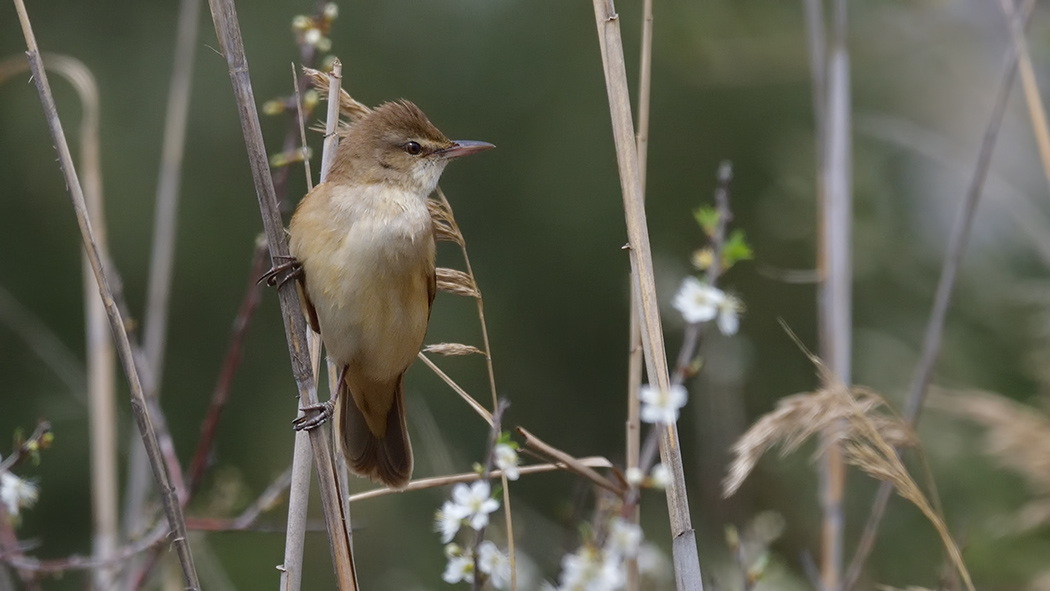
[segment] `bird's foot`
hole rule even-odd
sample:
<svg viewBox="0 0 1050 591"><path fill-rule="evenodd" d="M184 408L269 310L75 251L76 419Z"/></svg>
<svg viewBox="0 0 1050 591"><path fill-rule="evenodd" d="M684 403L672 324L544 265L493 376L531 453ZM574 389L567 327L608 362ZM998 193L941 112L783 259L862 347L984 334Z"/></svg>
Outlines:
<svg viewBox="0 0 1050 591"><path fill-rule="evenodd" d="M329 400L321 403L305 406L300 408L304 415L296 418L293 422L293 426L296 431L307 430L312 430L321 426L334 415L334 408L335 404L334 400Z"/></svg>
<svg viewBox="0 0 1050 591"><path fill-rule="evenodd" d="M287 255L275 255L274 260L280 260L285 261L273 266L258 279L257 283L265 282L269 286L279 288L292 279L300 279L303 275L303 267L301 262L293 256Z"/></svg>

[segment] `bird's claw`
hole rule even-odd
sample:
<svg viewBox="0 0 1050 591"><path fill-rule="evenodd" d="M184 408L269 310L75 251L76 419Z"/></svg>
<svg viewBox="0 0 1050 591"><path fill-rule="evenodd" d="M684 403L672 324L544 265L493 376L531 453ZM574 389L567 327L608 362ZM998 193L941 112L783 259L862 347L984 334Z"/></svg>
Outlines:
<svg viewBox="0 0 1050 591"><path fill-rule="evenodd" d="M257 283L265 282L269 286L279 288L292 279L299 279L303 274L303 267L301 262L293 256L287 255L275 255L274 260L283 260L284 262L274 265L260 277Z"/></svg>
<svg viewBox="0 0 1050 591"><path fill-rule="evenodd" d="M304 414L293 421L293 426L296 431L307 430L312 430L321 426L334 415L334 408L335 404L333 400L329 400L324 402L301 407L300 409Z"/></svg>

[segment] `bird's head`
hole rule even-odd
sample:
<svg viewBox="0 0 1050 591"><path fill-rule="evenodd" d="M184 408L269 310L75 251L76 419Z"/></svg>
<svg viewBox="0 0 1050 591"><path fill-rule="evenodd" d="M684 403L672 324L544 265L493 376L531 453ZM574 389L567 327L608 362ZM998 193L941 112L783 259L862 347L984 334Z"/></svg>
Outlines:
<svg viewBox="0 0 1050 591"><path fill-rule="evenodd" d="M435 189L441 174L448 162L456 158L490 149L496 146L485 142L449 139L431 123L424 113L414 104L406 100L383 104L351 125L341 141L329 178L334 181L358 184L389 183L425 197Z"/></svg>

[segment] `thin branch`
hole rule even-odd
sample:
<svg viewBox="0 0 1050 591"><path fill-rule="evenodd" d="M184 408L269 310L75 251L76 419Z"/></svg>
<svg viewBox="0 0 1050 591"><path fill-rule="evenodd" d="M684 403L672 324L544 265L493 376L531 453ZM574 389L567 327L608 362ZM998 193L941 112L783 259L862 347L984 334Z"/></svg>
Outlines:
<svg viewBox="0 0 1050 591"><path fill-rule="evenodd" d="M131 405L161 493L161 498L170 526L174 532L173 544L178 554L187 589L199 590L199 582L186 536L186 531L181 508L159 445L148 411L138 371L123 320L114 300L109 277L110 272L103 268L100 248L95 239L81 187L58 114L23 0L14 0L27 45L27 54L55 146L59 154L59 160L81 232L83 242L103 300L113 335L117 342L117 351L128 379L131 392Z"/></svg>
<svg viewBox="0 0 1050 591"><path fill-rule="evenodd" d="M525 446L554 461L565 465L567 469L591 481L597 485L612 492L618 496L622 496L625 488L619 483L614 482L603 476L590 467L583 464L578 460L570 455L546 443L524 428L519 426L515 430L523 437Z"/></svg>
<svg viewBox="0 0 1050 591"><path fill-rule="evenodd" d="M1003 120L1018 66L1017 45L1011 45L1007 52L1001 80L989 120L984 132L970 186L958 213L950 235L946 253L925 334L920 357L905 404L904 415L913 428L917 425L933 369L939 353L944 325L957 273L965 251ZM893 489L892 485L884 482L879 488L861 539L848 568L843 589L849 591L855 585L871 551ZM1025 30L1036 0L1024 0L1024 4L1014 16Z"/></svg>
<svg viewBox="0 0 1050 591"><path fill-rule="evenodd" d="M469 472L458 474L420 479L411 481L402 489L380 488L350 495L350 501L355 502L384 496L392 494L399 494L411 491L442 487L454 484L472 482L482 479L482 475L475 472ZM518 467L518 471L522 475L555 471L560 470L573 471L568 465L560 462ZM575 459L576 464L589 468L612 468L613 464L604 457L595 456L584 458ZM502 470L495 469L491 471L491 476L502 476Z"/></svg>

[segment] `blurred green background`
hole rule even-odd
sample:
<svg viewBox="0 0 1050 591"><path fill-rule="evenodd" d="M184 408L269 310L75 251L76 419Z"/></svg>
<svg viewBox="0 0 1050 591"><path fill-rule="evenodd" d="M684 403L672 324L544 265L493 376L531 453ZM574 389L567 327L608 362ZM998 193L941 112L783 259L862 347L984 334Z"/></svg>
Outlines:
<svg viewBox="0 0 1050 591"><path fill-rule="evenodd" d="M409 97L450 137L493 141L499 149L452 165L441 180L464 234L484 298L500 392L512 402L507 418L571 453L623 461L628 305L626 233L591 3L554 0L341 2L331 53L344 61L344 87L365 104ZM723 501L719 494L729 444L780 397L815 387L814 370L776 322L782 319L815 348L814 285L784 283L776 270L814 268L816 241L815 167L811 87L802 3L754 0L656 1L647 211L670 356L677 352L683 322L668 304L703 237L690 211L711 200L717 164L732 160L735 225L748 231L757 259L733 269L725 281L748 305L740 334L728 339L708 330L704 373L695 381L680 426L702 565L718 589L739 588L721 536L724 523L744 524L764 510L778 511L786 521L785 537L775 543L770 588L803 588L802 554L819 552L820 518L809 447L785 460L767 459L737 497ZM854 378L899 404L912 374L950 225L970 178L1010 37L998 3L973 0L851 2L854 135ZM180 459L188 461L216 380L261 224L228 76L205 6L197 52L178 224L177 258L162 399ZM948 323L935 383L997 391L1020 400L1036 400L1047 384L1039 379L1048 344L1047 305L1047 188L1018 86L1013 96ZM28 6L41 48L85 61L101 86L103 181L111 252L136 317L144 305L158 164L178 3L55 0ZM83 360L83 311L78 233L35 90L25 73L0 86L0 283ZM41 498L17 530L35 556L57 557L91 550L86 406L12 330L0 326L0 435L47 418L57 436L41 465L18 471L41 484ZM253 323L215 448L214 465L190 515L231 515L250 503L291 460L294 390L276 298L269 289ZM952 530L959 535L975 579L982 589L1023 589L1047 566L1050 544L1046 529L1004 536L1001 522L1031 496L1023 481L981 456L977 428L928 412L921 430ZM430 519L448 491L436 490L368 500L354 508L361 581L365 589L440 589L444 556ZM483 454L486 426L422 365L407 374L417 477L467 469ZM567 474L529 476L512 485L518 546L536 564L536 577L555 578L560 555L574 547L575 523L588 517L586 488ZM299 58L289 24L313 2L241 2L240 16L256 99L261 102L290 93L289 64ZM895 498L864 581L935 587L944 566L938 538L918 511ZM206 543L237 589L276 586L283 539L277 533L208 534ZM473 303L441 293L426 341L482 344ZM846 556L850 556L876 485L857 472L848 479ZM470 392L488 401L484 362L478 357L437 360ZM309 534L305 588L331 587L330 560L323 534ZM620 2L620 15L633 94L637 72L641 2ZM650 492L642 509L647 536L670 552L665 502ZM26 50L12 5L0 3L0 56ZM52 76L57 103L75 148L80 109L70 85ZM1038 73L1050 58L1050 18L1037 9L1029 38ZM262 121L270 153L279 151L287 119L273 116ZM293 167L289 197L294 202L306 191L301 167ZM133 432L122 383L122 455ZM83 588L82 576L46 581L47 589ZM457 251L443 245L438 264L461 267ZM282 505L261 519L279 527L286 513Z"/></svg>

